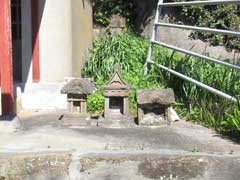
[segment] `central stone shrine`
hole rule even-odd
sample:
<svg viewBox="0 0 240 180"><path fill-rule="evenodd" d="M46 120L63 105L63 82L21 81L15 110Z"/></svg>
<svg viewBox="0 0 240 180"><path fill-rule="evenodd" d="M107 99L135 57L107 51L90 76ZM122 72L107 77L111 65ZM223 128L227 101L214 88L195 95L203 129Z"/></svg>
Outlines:
<svg viewBox="0 0 240 180"><path fill-rule="evenodd" d="M111 79L109 80L103 88L103 94L105 98L104 117L105 119L112 118L123 118L128 116L128 107L129 109L128 101L129 91L131 87L122 80L120 71L120 67L119 65L115 65L114 68L114 72Z"/></svg>

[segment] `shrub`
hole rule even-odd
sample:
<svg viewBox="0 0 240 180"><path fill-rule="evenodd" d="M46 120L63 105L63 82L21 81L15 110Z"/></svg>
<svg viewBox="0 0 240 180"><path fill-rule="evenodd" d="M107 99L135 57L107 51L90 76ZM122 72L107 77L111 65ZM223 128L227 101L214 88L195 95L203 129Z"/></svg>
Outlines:
<svg viewBox="0 0 240 180"><path fill-rule="evenodd" d="M88 97L87 104L87 108L89 112L101 112L103 111L104 103L104 98L101 91L97 91L97 92L89 96Z"/></svg>
<svg viewBox="0 0 240 180"><path fill-rule="evenodd" d="M183 7L182 12L183 15L186 20L190 20L191 24L198 25L196 26L208 27L218 29L237 31L240 31L240 9L238 5L225 5L211 6L207 5L209 6L189 6ZM193 38L201 39L209 42L213 45L219 45L224 46L229 49L233 49L240 50L240 38L232 36L215 34L211 33L195 32L191 34Z"/></svg>
<svg viewBox="0 0 240 180"><path fill-rule="evenodd" d="M233 114L226 113L226 117L223 119L222 119L221 124L222 128L221 126L221 131L227 134L234 135L238 137L240 137L240 112L239 107L236 107L234 110Z"/></svg>
<svg viewBox="0 0 240 180"><path fill-rule="evenodd" d="M132 16L131 11L132 13L134 9L133 4L134 3L122 0L100 0L93 0L93 18L95 23L104 26L108 26L110 22L110 19L111 15L116 14L118 14L126 18L129 23L132 19Z"/></svg>

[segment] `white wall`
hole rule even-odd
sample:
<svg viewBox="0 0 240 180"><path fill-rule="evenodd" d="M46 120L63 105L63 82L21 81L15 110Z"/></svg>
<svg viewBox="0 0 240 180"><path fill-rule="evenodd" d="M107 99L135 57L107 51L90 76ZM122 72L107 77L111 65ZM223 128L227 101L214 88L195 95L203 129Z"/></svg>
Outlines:
<svg viewBox="0 0 240 180"><path fill-rule="evenodd" d="M40 82L60 82L64 80L64 77L72 75L72 43L71 8L71 0L40 0L39 3L40 33L39 31L40 45Z"/></svg>
<svg viewBox="0 0 240 180"><path fill-rule="evenodd" d="M82 69L84 65L84 61L86 57L88 48L90 48L92 44L93 28L92 7L91 1L89 0L71 0L72 4L72 40L73 38L72 47L72 76L76 77L80 77L81 75L81 69Z"/></svg>

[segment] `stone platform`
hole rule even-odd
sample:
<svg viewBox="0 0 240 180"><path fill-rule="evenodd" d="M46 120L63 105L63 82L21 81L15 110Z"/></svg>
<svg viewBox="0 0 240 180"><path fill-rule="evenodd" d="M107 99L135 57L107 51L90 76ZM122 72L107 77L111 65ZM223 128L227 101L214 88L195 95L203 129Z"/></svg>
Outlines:
<svg viewBox="0 0 240 180"><path fill-rule="evenodd" d="M136 127L137 125L135 122L133 117L125 116L119 117L105 118L101 116L99 117L94 117L90 115L86 115L86 116L75 114L66 113L62 115L60 119L60 124L63 126L73 126L92 127L98 127L121 128L125 128Z"/></svg>
<svg viewBox="0 0 240 180"><path fill-rule="evenodd" d="M89 180L97 179L102 180L110 179L115 180L125 179L138 180L157 180L161 179L166 180L174 179L181 180L238 180L240 176L239 172L240 166L240 146L238 140L232 140L218 134L214 131L201 126L182 121L174 122L171 126L151 127L116 128L96 126L62 126L61 123L62 112L48 113L42 113L26 113L19 116L21 128L13 132L5 132L0 129L0 176L5 177L5 180L76 180L84 179Z"/></svg>

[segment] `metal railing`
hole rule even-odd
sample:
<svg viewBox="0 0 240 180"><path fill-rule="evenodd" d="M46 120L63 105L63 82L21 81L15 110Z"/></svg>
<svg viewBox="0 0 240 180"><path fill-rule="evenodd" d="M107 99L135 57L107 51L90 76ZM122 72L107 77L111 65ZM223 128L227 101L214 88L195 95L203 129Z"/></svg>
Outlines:
<svg viewBox="0 0 240 180"><path fill-rule="evenodd" d="M235 4L240 4L240 0L215 0L199 1L177 2L167 3L163 3L163 0L159 0L157 7L152 33L150 44L145 65L145 75L148 71L148 64L154 64L160 68L196 85L213 93L234 102L238 101L236 99L236 98L223 92L203 83L167 67L157 63L151 60L152 53L153 49L153 45L155 44L183 53L200 58L204 60L213 62L236 70L240 70L240 66L236 65L214 58L203 55L192 51L181 48L162 42L156 40L157 27L159 26L166 27L184 29L197 31L214 33L227 35L236 36L240 37L240 32L227 30L215 29L205 27L201 27L184 25L173 24L169 23L165 23L159 22L159 20L161 13L163 7L174 7L181 6L204 5L212 5Z"/></svg>

